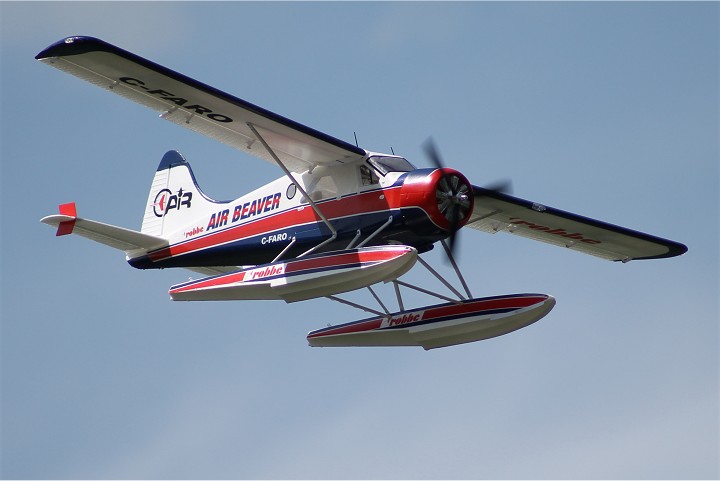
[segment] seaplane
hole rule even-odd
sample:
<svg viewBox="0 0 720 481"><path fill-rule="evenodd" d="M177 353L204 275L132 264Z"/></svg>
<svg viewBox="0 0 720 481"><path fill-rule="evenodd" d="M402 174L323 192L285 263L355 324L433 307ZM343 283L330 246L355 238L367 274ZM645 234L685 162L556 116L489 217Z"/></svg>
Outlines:
<svg viewBox="0 0 720 481"><path fill-rule="evenodd" d="M75 203L60 204L58 213L40 220L57 229L56 236L75 234L125 252L127 263L138 269L186 268L206 277L171 286L168 293L173 301L272 300L296 302L323 297L369 313L369 318L313 330L306 336L310 347L368 346L418 346L427 350L493 338L526 327L546 316L557 302L548 294L526 293L478 298L472 296L453 255L458 230L465 227L492 234L509 233L608 260L622 262L675 257L687 252L686 245L519 198L510 194L508 183L483 187L472 184L460 171L445 166L432 139L423 146L432 166L418 169L402 156L369 151L265 109L96 38L73 35L48 46L35 59L158 112L160 118L220 141L246 154L276 165L283 172L281 177L232 201L215 201L200 190L187 159L172 149L162 157L153 177L139 231L79 217ZM456 287L421 257L439 243L457 276ZM448 289L440 293L399 279L418 263ZM400 288L416 290L437 298L437 304L406 308ZM338 295L365 288L378 304L365 305ZM396 300L382 302L373 285L392 282Z"/></svg>

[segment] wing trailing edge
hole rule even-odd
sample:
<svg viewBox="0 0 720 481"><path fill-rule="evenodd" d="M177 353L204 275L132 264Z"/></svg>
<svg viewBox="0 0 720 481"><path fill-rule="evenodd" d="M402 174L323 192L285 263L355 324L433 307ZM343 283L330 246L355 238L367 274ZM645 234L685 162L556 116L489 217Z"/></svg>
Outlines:
<svg viewBox="0 0 720 481"><path fill-rule="evenodd" d="M557 209L492 190L474 186L475 200L475 208L467 224L468 227L490 233L504 232L563 247L608 260L626 262L633 260L667 258L682 255L687 251L687 247L680 243Z"/></svg>
<svg viewBox="0 0 720 481"><path fill-rule="evenodd" d="M161 113L159 117L224 143L244 152L274 164L274 160L258 140L248 124L255 126L288 169L295 172L302 172L316 165L333 165L358 161L366 155L365 150L262 108L115 46L93 37L79 36L62 39L44 50L34 57L40 61Z"/></svg>

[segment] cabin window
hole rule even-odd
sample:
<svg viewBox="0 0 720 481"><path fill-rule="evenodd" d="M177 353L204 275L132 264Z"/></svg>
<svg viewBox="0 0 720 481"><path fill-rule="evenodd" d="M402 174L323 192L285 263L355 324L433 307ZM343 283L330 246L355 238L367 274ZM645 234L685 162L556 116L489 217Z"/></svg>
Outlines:
<svg viewBox="0 0 720 481"><path fill-rule="evenodd" d="M311 181L304 187L314 202L317 201L338 197L338 190L335 182L331 175L313 177ZM302 202L307 203L307 199L303 197Z"/></svg>

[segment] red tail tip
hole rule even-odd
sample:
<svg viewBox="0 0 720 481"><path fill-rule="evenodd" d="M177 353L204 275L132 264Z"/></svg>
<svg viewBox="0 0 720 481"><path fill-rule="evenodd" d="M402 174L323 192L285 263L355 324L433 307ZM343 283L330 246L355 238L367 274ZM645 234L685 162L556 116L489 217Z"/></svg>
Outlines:
<svg viewBox="0 0 720 481"><path fill-rule="evenodd" d="M73 202L69 203L59 205L59 213L62 215L73 217L73 219L69 221L65 221L60 223L56 232L56 236L60 236L70 234L72 233L75 225L75 217L77 217L77 213L76 204Z"/></svg>
<svg viewBox="0 0 720 481"><path fill-rule="evenodd" d="M59 207L59 212L61 215L65 215L75 217L77 216L76 203L74 202L70 202L72 203L61 204Z"/></svg>

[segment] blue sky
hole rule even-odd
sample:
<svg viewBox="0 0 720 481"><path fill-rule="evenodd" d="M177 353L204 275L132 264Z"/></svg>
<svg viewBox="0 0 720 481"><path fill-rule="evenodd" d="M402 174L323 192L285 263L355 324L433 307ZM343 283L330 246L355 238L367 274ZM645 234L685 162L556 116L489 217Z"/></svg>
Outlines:
<svg viewBox="0 0 720 481"><path fill-rule="evenodd" d="M718 3L103 3L1 3L2 361L2 478L718 478L719 468L718 243ZM519 197L683 242L691 249L682 258L616 264L503 234L462 231L461 264L475 296L539 291L554 295L559 303L548 317L525 329L497 339L428 352L416 348L320 349L307 347L304 335L312 329L365 316L323 299L301 303L172 303L166 289L193 274L186 270L138 271L126 265L122 254L80 238L59 238L38 220L64 202L77 201L80 216L138 229L153 172L165 150L178 149L189 159L203 191L218 199L234 198L281 175L274 167L159 119L154 113L34 61L35 53L68 35L93 35L329 134L376 151L394 150L418 165L428 165L420 145L432 134L447 161L479 185L510 177ZM433 283L417 269L410 277L426 285ZM432 252L429 260L444 269L440 256Z"/></svg>

